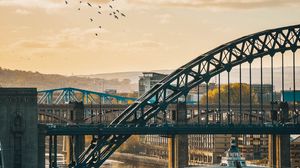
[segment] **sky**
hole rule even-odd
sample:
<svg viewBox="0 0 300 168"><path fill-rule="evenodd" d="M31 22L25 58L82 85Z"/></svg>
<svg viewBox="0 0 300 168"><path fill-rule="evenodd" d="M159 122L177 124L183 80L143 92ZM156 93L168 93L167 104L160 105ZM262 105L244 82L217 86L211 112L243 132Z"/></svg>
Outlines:
<svg viewBox="0 0 300 168"><path fill-rule="evenodd" d="M175 69L196 57L220 45L245 35L267 29L296 24L300 24L300 0L294 0L116 0L112 1L106 0L86 0L80 5L79 0L72 0L66 5L64 0L0 0L0 67L4 68L31 71L37 71L43 73L70 75L79 75L131 71L146 71L162 69ZM110 11L109 5L127 15L116 19L109 15ZM101 5L101 15L97 14L97 5ZM85 2L90 2L94 7L89 7ZM88 18L93 18L93 22ZM97 27L101 25L101 30ZM95 33L100 34L95 37Z"/></svg>

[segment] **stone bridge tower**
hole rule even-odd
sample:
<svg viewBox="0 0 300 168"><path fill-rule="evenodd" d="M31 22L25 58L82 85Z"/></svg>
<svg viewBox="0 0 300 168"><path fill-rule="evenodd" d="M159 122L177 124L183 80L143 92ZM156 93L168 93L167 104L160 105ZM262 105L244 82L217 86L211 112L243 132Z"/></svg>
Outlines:
<svg viewBox="0 0 300 168"><path fill-rule="evenodd" d="M0 140L2 144L4 164L5 167L12 168L29 168L38 167L38 131L37 98L37 93L36 89L30 88L0 88Z"/></svg>

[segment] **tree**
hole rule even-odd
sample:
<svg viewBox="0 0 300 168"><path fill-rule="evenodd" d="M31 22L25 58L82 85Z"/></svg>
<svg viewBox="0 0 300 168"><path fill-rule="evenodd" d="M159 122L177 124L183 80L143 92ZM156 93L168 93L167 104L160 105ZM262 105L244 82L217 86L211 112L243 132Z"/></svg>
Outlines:
<svg viewBox="0 0 300 168"><path fill-rule="evenodd" d="M230 85L230 100L231 104L239 104L240 100L240 83L233 83L231 84ZM241 85L241 99L242 97L241 103L244 104L250 104L250 85L244 83L242 84ZM213 89L208 91L208 100L209 104L218 104L219 102L219 88L217 87ZM228 84L222 84L220 88L220 100L221 104L227 104L228 102ZM256 94L255 94L252 89L252 104L256 104L258 103L258 99ZM206 104L206 95L203 95L201 99L201 104Z"/></svg>

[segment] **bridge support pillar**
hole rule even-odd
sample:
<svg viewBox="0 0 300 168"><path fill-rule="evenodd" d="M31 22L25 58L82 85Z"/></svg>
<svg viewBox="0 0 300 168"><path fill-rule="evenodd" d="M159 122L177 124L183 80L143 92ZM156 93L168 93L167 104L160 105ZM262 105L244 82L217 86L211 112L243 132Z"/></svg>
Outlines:
<svg viewBox="0 0 300 168"><path fill-rule="evenodd" d="M290 167L290 135L270 135L269 138L269 167L278 168L286 168Z"/></svg>
<svg viewBox="0 0 300 168"><path fill-rule="evenodd" d="M45 146L46 148L45 141L46 136L45 132L45 129L40 127L39 126L38 142L38 168L45 168Z"/></svg>
<svg viewBox="0 0 300 168"><path fill-rule="evenodd" d="M269 167L277 168L276 167L276 153L277 155L276 148L276 135L269 135L268 150L268 155Z"/></svg>
<svg viewBox="0 0 300 168"><path fill-rule="evenodd" d="M286 168L290 167L290 135L288 134L286 135L272 135L269 139L269 166L271 167L282 168ZM285 102L281 102L279 108L280 108L279 112L280 112L279 116L274 117L277 118L279 119L281 123L284 123L288 121L288 116L289 108L287 103Z"/></svg>
<svg viewBox="0 0 300 168"><path fill-rule="evenodd" d="M70 163L74 162L74 160L73 155L74 157L73 148L73 140L72 142L73 137L71 136L65 136L64 138L65 150L66 148L65 153L65 158L66 158L65 160L66 164L70 164Z"/></svg>
<svg viewBox="0 0 300 168"><path fill-rule="evenodd" d="M168 146L169 168L182 168L186 166L188 166L188 135L172 135L168 140ZM181 124L183 125L187 123L186 106L186 104L184 103L178 103L177 111L174 112L177 114L173 114L173 120L175 120L177 124Z"/></svg>
<svg viewBox="0 0 300 168"><path fill-rule="evenodd" d="M76 162L82 152L84 151L85 140L83 135L79 135L81 136L75 136L74 143L75 147L74 145L74 151Z"/></svg>
<svg viewBox="0 0 300 168"><path fill-rule="evenodd" d="M75 135L77 136L65 137L66 153L66 162L69 163L70 163L77 160L82 152L84 151L85 143L85 139L83 135ZM70 106L72 106L71 116L71 120L75 123L77 124L84 123L84 106L83 102L72 102L71 101Z"/></svg>
<svg viewBox="0 0 300 168"><path fill-rule="evenodd" d="M175 135L170 135L168 138L168 168L175 168Z"/></svg>
<svg viewBox="0 0 300 168"><path fill-rule="evenodd" d="M277 168L283 168L290 167L290 135L278 135L280 136L276 136L276 149L277 164L276 162Z"/></svg>

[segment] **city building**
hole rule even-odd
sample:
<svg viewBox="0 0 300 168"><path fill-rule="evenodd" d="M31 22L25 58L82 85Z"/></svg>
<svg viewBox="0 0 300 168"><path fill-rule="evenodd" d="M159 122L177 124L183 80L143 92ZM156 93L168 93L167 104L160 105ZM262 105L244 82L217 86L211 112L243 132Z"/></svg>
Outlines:
<svg viewBox="0 0 300 168"><path fill-rule="evenodd" d="M299 168L300 166L300 136L298 136L298 137L292 140L290 145L290 149L291 163L291 167L295 168Z"/></svg>
<svg viewBox="0 0 300 168"><path fill-rule="evenodd" d="M268 157L268 135L239 135L238 138L238 146L240 150L242 158L243 157L245 157L246 160L257 160L264 159Z"/></svg>
<svg viewBox="0 0 300 168"><path fill-rule="evenodd" d="M196 88L191 89L188 94L187 97L187 102L197 102L198 100L198 87L194 87ZM202 96L206 95L207 90L206 86L207 88L206 84L200 84L199 87L199 98L201 101ZM208 90L212 90L216 88L217 84L216 86L216 83L209 83L208 86Z"/></svg>
<svg viewBox="0 0 300 168"><path fill-rule="evenodd" d="M270 84L261 84L263 85L259 84L252 84L252 88L255 93L260 94L261 92L261 87L262 85L262 90L263 94L270 93L272 93L273 90L273 86Z"/></svg>
<svg viewBox="0 0 300 168"><path fill-rule="evenodd" d="M117 94L117 90L113 89L106 89L105 92L107 94L116 95Z"/></svg>
<svg viewBox="0 0 300 168"><path fill-rule="evenodd" d="M139 96L143 95L144 93L148 91L157 83L167 76L166 74L162 74L153 72L143 72L143 76L140 76L139 83ZM189 91L189 93L186 98L186 101L191 103L192 102L197 102L198 98L198 87L195 87ZM206 94L206 84L200 84L199 87L199 98L200 100L202 96ZM213 90L216 86L216 84L214 83L209 83L208 88L209 90Z"/></svg>
<svg viewBox="0 0 300 168"><path fill-rule="evenodd" d="M230 147L230 143L231 135L217 134L219 135L189 135L189 159L191 164L203 164L201 163L209 164L213 164L220 163L222 156L224 156L225 151Z"/></svg>
<svg viewBox="0 0 300 168"><path fill-rule="evenodd" d="M268 135L239 135L235 136L229 135L223 135L219 134L217 135L188 135L189 153L189 164L215 164L220 163L221 159L225 152L230 146L230 141L232 137L236 137L238 141L238 146L240 150L241 156L248 160L257 160L266 159L268 156ZM167 158L168 156L167 150L168 146L168 139L165 137L157 135L146 135L141 137L141 143L146 146L145 153L148 155L160 158ZM299 149L300 145L300 137L297 146ZM299 156L299 153L294 155L295 156ZM300 150L297 151L300 152Z"/></svg>
<svg viewBox="0 0 300 168"><path fill-rule="evenodd" d="M261 102L261 97L264 99L262 99L265 104L270 103L272 99L273 86L270 84L252 84L252 87L251 85L254 95L255 93L258 99L258 102Z"/></svg>
<svg viewBox="0 0 300 168"><path fill-rule="evenodd" d="M151 89L155 84L159 82L168 75L164 74L163 74L152 72L143 72L143 76L140 76L139 81L139 96L143 95L145 93Z"/></svg>
<svg viewBox="0 0 300 168"><path fill-rule="evenodd" d="M203 163L210 164L220 163L222 157L224 153L230 146L230 141L231 135L188 135L188 139L189 163L192 164L199 164ZM140 140L142 144L146 146L145 151L147 155L156 157L161 158L168 158L168 141L167 137L156 135L147 135L143 136L142 135Z"/></svg>
<svg viewBox="0 0 300 168"><path fill-rule="evenodd" d="M168 139L169 138L158 135L143 135L145 136L140 136L140 143L144 145L145 147L145 154L146 154L153 157L162 158L167 159L168 157Z"/></svg>
<svg viewBox="0 0 300 168"><path fill-rule="evenodd" d="M292 103L294 102L294 91L292 90L286 90L282 92L281 93L281 100L285 99L283 100L290 103ZM295 102L298 103L300 102L300 90L295 90Z"/></svg>

